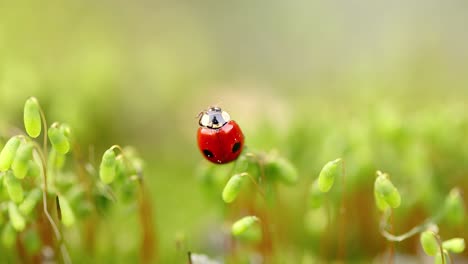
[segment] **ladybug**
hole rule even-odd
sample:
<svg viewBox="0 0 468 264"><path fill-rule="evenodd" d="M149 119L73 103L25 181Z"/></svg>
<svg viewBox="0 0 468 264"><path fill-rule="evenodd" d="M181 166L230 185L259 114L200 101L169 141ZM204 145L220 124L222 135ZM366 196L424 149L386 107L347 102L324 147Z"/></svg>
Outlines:
<svg viewBox="0 0 468 264"><path fill-rule="evenodd" d="M221 164L227 163L236 160L242 151L244 143L244 136L238 124L233 120L231 120L229 114L218 107L212 107L207 110L200 113L199 123L200 127L198 129L197 136L198 146L201 152L206 159L214 163Z"/></svg>

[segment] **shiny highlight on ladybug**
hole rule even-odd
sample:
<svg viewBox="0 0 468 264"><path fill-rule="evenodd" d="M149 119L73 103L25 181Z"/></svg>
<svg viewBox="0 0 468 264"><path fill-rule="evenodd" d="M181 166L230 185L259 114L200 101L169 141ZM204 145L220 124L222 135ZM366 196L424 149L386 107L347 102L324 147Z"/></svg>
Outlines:
<svg viewBox="0 0 468 264"><path fill-rule="evenodd" d="M233 120L231 120L229 114L218 107L212 107L207 110L200 113L199 126L200 124L197 134L198 147L205 158L213 163L222 164L236 160L242 151L244 143L244 136L238 124Z"/></svg>

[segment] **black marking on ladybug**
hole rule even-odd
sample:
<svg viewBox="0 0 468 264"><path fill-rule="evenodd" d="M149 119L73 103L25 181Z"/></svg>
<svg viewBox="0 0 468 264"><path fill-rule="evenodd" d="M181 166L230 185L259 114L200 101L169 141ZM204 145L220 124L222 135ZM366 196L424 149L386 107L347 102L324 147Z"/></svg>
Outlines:
<svg viewBox="0 0 468 264"><path fill-rule="evenodd" d="M216 117L217 116L214 116L212 121L213 125L218 125L219 123L219 122Z"/></svg>
<svg viewBox="0 0 468 264"><path fill-rule="evenodd" d="M237 152L240 148L241 147L241 143L240 142L236 142L233 146L232 149L232 153L233 153Z"/></svg>
<svg viewBox="0 0 468 264"><path fill-rule="evenodd" d="M210 151L206 149L204 149L203 152L205 156L209 158L213 157L213 153Z"/></svg>

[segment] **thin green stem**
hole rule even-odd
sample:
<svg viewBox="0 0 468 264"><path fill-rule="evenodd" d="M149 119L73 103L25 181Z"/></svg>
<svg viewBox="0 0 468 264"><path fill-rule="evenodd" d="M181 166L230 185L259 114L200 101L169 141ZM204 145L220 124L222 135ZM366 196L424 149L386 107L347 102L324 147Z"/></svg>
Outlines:
<svg viewBox="0 0 468 264"><path fill-rule="evenodd" d="M44 112L39 103L39 110L43 126L43 141L42 152L39 145L35 142L36 149L40 157L41 157L43 173L43 207L44 213L51 225L55 235L60 244L60 248L62 255L64 263L72 263L63 240L63 238L55 222L50 214L48 210L47 197L47 169L48 147L48 128L47 123Z"/></svg>
<svg viewBox="0 0 468 264"><path fill-rule="evenodd" d="M391 210L387 209L382 216L382 218L380 224L380 231L381 235L385 237L387 240L396 242L400 242L405 240L425 230L430 226L437 223L441 218L443 215L443 211L433 217L428 219L419 225L414 227L407 232L400 235L395 235L388 231L387 232L388 221L391 214Z"/></svg>
<svg viewBox="0 0 468 264"><path fill-rule="evenodd" d="M44 112L39 103L39 110L41 118L43 125L43 153L45 160L47 160L48 150L47 137L48 139L48 128L47 123ZM47 191L47 187L45 185L45 187Z"/></svg>
<svg viewBox="0 0 468 264"><path fill-rule="evenodd" d="M444 251L442 243L440 236L436 233L432 231L431 232L432 234L436 240L439 247L440 252L441 256L442 264L445 264L446 263Z"/></svg>

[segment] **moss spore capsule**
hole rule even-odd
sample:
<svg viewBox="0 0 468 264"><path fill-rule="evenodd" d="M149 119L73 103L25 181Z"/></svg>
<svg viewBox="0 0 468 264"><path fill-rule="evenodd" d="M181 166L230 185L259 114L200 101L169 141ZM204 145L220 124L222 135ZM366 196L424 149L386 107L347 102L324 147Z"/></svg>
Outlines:
<svg viewBox="0 0 468 264"><path fill-rule="evenodd" d="M64 225L68 227L72 226L75 222L75 216L73 211L67 199L63 196L58 196L59 203L61 212L61 220Z"/></svg>
<svg viewBox="0 0 468 264"><path fill-rule="evenodd" d="M321 192L327 192L330 190L334 183L335 178L338 177L339 171L339 164L340 164L342 160L340 158L329 162L325 164L320 173L318 179L318 186Z"/></svg>
<svg viewBox="0 0 468 264"><path fill-rule="evenodd" d="M454 238L447 240L442 243L443 248L448 251L455 253L462 253L465 249L465 242L463 238Z"/></svg>
<svg viewBox="0 0 468 264"><path fill-rule="evenodd" d="M42 195L42 191L38 189L33 189L26 197L19 207L19 211L25 216L29 215L33 210L40 199Z"/></svg>
<svg viewBox="0 0 468 264"><path fill-rule="evenodd" d="M11 249L15 243L17 234L15 230L11 224L9 223L7 223L4 227L2 231L2 243L6 248Z"/></svg>
<svg viewBox="0 0 468 264"><path fill-rule="evenodd" d="M9 196L12 201L16 203L19 203L23 201L23 189L21 183L21 181L15 177L11 171L7 171L4 177L4 184L6 187Z"/></svg>
<svg viewBox="0 0 468 264"><path fill-rule="evenodd" d="M5 171L9 169L15 157L17 150L20 145L21 142L19 137L17 136L16 136L9 139L0 153L0 171Z"/></svg>
<svg viewBox="0 0 468 264"><path fill-rule="evenodd" d="M435 256L439 251L439 246L435 237L435 234L431 231L428 230L421 233L420 238L420 242L426 254L430 256Z"/></svg>
<svg viewBox="0 0 468 264"><path fill-rule="evenodd" d="M293 164L286 159L282 157L277 156L274 154L270 154L271 156L266 158L264 166L266 175L274 179L277 179L287 184L292 184L296 183L299 177L296 169Z"/></svg>
<svg viewBox="0 0 468 264"><path fill-rule="evenodd" d="M51 143L53 147L57 152L61 154L65 154L69 152L70 148L70 145L68 139L64 134L62 130L59 127L57 123L55 123L49 128L48 132L48 136Z"/></svg>
<svg viewBox="0 0 468 264"><path fill-rule="evenodd" d="M322 204L324 199L323 194L320 190L319 186L318 185L318 180L315 180L310 187L309 192L309 204L311 208L315 209L321 207Z"/></svg>
<svg viewBox="0 0 468 264"><path fill-rule="evenodd" d="M32 143L25 142L20 145L20 146L17 151L16 154L15 158L11 166L15 176L20 179L23 179L26 175L28 171L29 167L29 161L31 161L33 156L32 155L33 147Z"/></svg>
<svg viewBox="0 0 468 264"><path fill-rule="evenodd" d="M30 160L28 163L28 175L32 177L36 177L40 176L40 169L41 169L39 165L34 160Z"/></svg>
<svg viewBox="0 0 468 264"><path fill-rule="evenodd" d="M8 211L10 220L13 227L16 231L20 231L24 230L25 226L26 226L26 222L24 218L19 211L17 206L15 203L11 202L8 205Z"/></svg>
<svg viewBox="0 0 468 264"><path fill-rule="evenodd" d="M106 184L109 184L113 182L115 178L116 174L116 165L117 165L115 152L114 152L112 148L107 150L104 152L100 166L100 173L99 173L101 181Z"/></svg>
<svg viewBox="0 0 468 264"><path fill-rule="evenodd" d="M71 127L67 124L63 123L60 125L60 129L66 138L67 137L69 140L71 136Z"/></svg>
<svg viewBox="0 0 468 264"><path fill-rule="evenodd" d="M128 177L125 175L128 175L134 172L129 170L127 165L122 154L119 154L116 158L116 166L115 164L116 170L116 178L122 180Z"/></svg>
<svg viewBox="0 0 468 264"><path fill-rule="evenodd" d="M38 101L35 97L31 97L25 102L23 119L25 128L28 135L34 138L38 137L40 135L41 131L41 124L40 107Z"/></svg>
<svg viewBox="0 0 468 264"><path fill-rule="evenodd" d="M462 224L465 216L465 208L464 204L463 199L460 194L460 192L457 188L453 188L450 192L445 200L444 204L445 216L446 221L452 225L458 225Z"/></svg>
<svg viewBox="0 0 468 264"><path fill-rule="evenodd" d="M223 190L222 196L223 200L227 203L230 203L234 201L237 197L241 189L243 181L243 176L246 174L236 174L230 178L225 187Z"/></svg>
<svg viewBox="0 0 468 264"><path fill-rule="evenodd" d="M232 225L231 232L234 236L238 236L244 233L245 232L255 224L259 221L258 217L254 216L247 216L242 218L237 221Z"/></svg>
<svg viewBox="0 0 468 264"><path fill-rule="evenodd" d="M387 174L382 173L378 171L378 176L375 181L374 188L376 199L377 206L380 208L383 201L391 207L396 208L400 206L401 202L401 197L397 189L389 179Z"/></svg>

